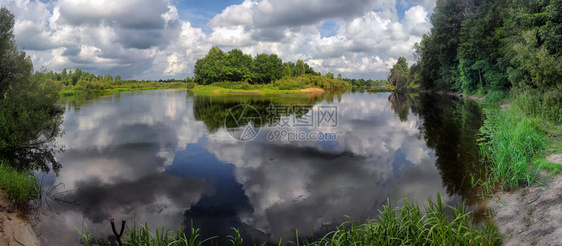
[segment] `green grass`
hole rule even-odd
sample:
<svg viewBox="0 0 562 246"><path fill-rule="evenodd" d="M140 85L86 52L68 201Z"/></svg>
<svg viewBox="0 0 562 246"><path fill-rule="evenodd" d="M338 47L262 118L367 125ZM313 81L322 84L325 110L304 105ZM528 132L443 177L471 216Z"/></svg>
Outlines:
<svg viewBox="0 0 562 246"><path fill-rule="evenodd" d="M207 85L198 85L193 88L193 91L199 93L222 93L255 94L261 95L276 94L304 94L306 93L299 90L313 87L322 89L326 91L345 91L351 89L351 83L341 80L327 78L323 76L304 75L294 78L283 78L272 83L266 84L251 84L245 81L234 82L230 81L217 82Z"/></svg>
<svg viewBox="0 0 562 246"><path fill-rule="evenodd" d="M423 211L416 203L404 200L404 205L400 207L392 207L389 201L385 205L378 218L368 223L360 224L349 222L341 225L334 231L329 233L320 240L310 243L304 243L308 245L501 245L501 237L496 227L492 223L487 223L481 226L475 226L472 222L472 216L465 205L459 204L456 208L443 203L438 193L435 202L428 198L428 204Z"/></svg>
<svg viewBox="0 0 562 246"><path fill-rule="evenodd" d="M81 90L72 89L68 90L63 90L59 91L59 94L63 96L83 95L94 94L111 93L127 91L153 90L162 89L175 89L186 88L186 86L149 86L145 87L123 87L107 89L103 89Z"/></svg>
<svg viewBox="0 0 562 246"><path fill-rule="evenodd" d="M513 104L529 115L541 118L558 124L562 124L562 89L553 89L542 94L540 91L533 90L523 91L515 91L515 95L513 100Z"/></svg>
<svg viewBox="0 0 562 246"><path fill-rule="evenodd" d="M501 104L504 98L507 98L509 95L509 93L505 91L499 91L493 90L495 91L490 91L486 96L485 100L483 100L487 103L494 104Z"/></svg>
<svg viewBox="0 0 562 246"><path fill-rule="evenodd" d="M25 208L32 199L38 197L40 191L39 186L37 178L26 171L19 171L12 167L5 162L3 160L0 164L0 187L3 191L13 203L16 206Z"/></svg>
<svg viewBox="0 0 562 246"><path fill-rule="evenodd" d="M385 85L373 87L369 88L367 91L372 93L387 92L391 92L395 91L394 87L393 87L389 84L387 85Z"/></svg>
<svg viewBox="0 0 562 246"><path fill-rule="evenodd" d="M275 87L266 87L250 89L236 89L220 87L213 84L210 85L199 85L194 88L193 91L199 94L215 94L219 93L232 94L250 94L263 95L284 94L306 94L298 90L280 90Z"/></svg>
<svg viewBox="0 0 562 246"><path fill-rule="evenodd" d="M559 174L562 170L562 165L558 163L552 163L546 160L546 156L553 154L562 154L562 125L558 125L553 123L547 122L546 125L546 133L548 137L547 143L545 148L544 155L540 155L533 160L533 165L540 168L541 170L548 171L550 177L554 177L554 175Z"/></svg>
<svg viewBox="0 0 562 246"><path fill-rule="evenodd" d="M541 155L547 142L547 138L544 124L540 119L527 116L516 107L512 107L508 110L502 110L495 108L484 108L486 118L482 127L480 130L481 136L479 140L480 150L485 162L489 164L485 177L479 182L485 194L490 196L496 189L513 190L536 183L538 171L541 167L536 167L531 171L530 166L534 159Z"/></svg>
<svg viewBox="0 0 562 246"><path fill-rule="evenodd" d="M174 82L170 83L164 82L141 82L129 83L125 82L121 83L97 83L82 81L80 81L77 85L73 86L64 86L59 90L59 94L64 96L81 95L95 94L110 93L126 91L150 90L163 89L173 89L193 87L193 83Z"/></svg>
<svg viewBox="0 0 562 246"><path fill-rule="evenodd" d="M205 245L208 241L212 246L212 241L217 237L206 238L208 239L202 239L199 229L192 229L188 232L184 232L181 228L174 231L165 229L158 229L153 233L146 224L143 226L138 227L133 224L133 227L127 230L125 235L123 235L122 241L123 245L136 246L181 246L196 246ZM76 229L80 235L79 242L81 246L98 246L115 245L117 244L107 240L96 240L89 233L87 225L84 224L80 230ZM237 233L239 237L238 231L234 232Z"/></svg>
<svg viewBox="0 0 562 246"><path fill-rule="evenodd" d="M429 199L423 210L417 203L404 199L401 206L392 206L389 200L384 206L378 218L364 223L357 223L350 221L342 224L321 238L313 241L299 236L296 230L296 240L289 242L295 245L501 245L501 237L496 227L490 223L477 226L472 222L472 215L464 204L453 207L443 203L438 193L436 201ZM186 234L181 230L158 230L153 234L146 225L139 228L133 228L127 231L123 241L123 245L212 245L216 237L202 239L199 230L193 229ZM95 242L88 232L87 228L80 231L80 245L111 245L108 241ZM238 230L233 228L233 235L227 237L228 242L232 245L241 245L244 241ZM279 240L279 245L283 244L282 240Z"/></svg>

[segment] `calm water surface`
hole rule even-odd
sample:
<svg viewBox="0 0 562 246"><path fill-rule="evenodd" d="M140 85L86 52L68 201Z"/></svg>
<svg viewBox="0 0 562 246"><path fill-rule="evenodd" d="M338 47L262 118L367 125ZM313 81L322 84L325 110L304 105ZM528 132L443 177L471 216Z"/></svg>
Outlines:
<svg viewBox="0 0 562 246"><path fill-rule="evenodd" d="M123 93L91 98L67 98L62 101L66 106L63 127L65 134L56 142L67 150L56 157L61 166L57 173L40 173L39 177L48 192L42 206L43 212L36 227L45 245L73 245L79 240L76 231L86 224L93 237L104 238L112 234L107 218L126 219L128 223L147 224L151 228L190 228L191 223L202 231L203 237L219 236L218 243L225 244L232 227L239 228L246 242L277 242L281 237L286 241L291 240L296 227L302 237L321 234L350 217L357 220L376 216L387 199L406 196L421 202L439 192L447 202L454 204L461 198L471 203L475 200L468 175L478 168L478 149L475 143L475 134L481 124L481 113L475 102L444 96L419 94L351 93L340 95L273 96L227 95L204 96L191 94L185 90L158 90ZM282 107L300 105L301 111L287 111L279 117L292 121L300 119L318 120L316 112L327 106L337 106L337 126L302 126L289 129L307 132L335 133L337 141L268 141L267 135L281 120L263 123L256 140L244 142L234 140L223 127L228 110L239 104L252 105L263 117L271 105Z"/></svg>

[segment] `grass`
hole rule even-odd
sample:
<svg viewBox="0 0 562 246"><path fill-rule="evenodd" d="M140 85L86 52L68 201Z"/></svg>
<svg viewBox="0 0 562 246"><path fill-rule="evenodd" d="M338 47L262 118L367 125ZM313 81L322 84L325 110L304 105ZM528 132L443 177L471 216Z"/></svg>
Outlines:
<svg viewBox="0 0 562 246"><path fill-rule="evenodd" d="M93 94L110 93L128 91L150 90L163 89L173 89L186 88L186 86L147 86L145 87L123 87L107 89L97 89L87 90L75 89L63 90L59 91L59 94L63 96L84 95Z"/></svg>
<svg viewBox="0 0 562 246"><path fill-rule="evenodd" d="M540 170L548 171L550 177L554 177L554 175L559 174L562 170L562 165L558 163L552 163L546 160L546 156L552 154L558 154L562 153L562 125L558 125L553 123L547 122L546 125L546 134L548 137L547 143L545 148L544 155L540 155L533 160L533 165L542 169Z"/></svg>
<svg viewBox="0 0 562 246"><path fill-rule="evenodd" d="M485 194L491 195L495 189L514 190L536 183L539 167L534 168L534 170L530 170L530 165L538 155L539 157L547 143L547 138L544 124L540 119L527 116L516 107L512 107L507 110L502 110L495 108L485 108L484 111L486 118L480 132L482 137L479 139L480 151L484 159L489 165L488 172L480 183Z"/></svg>
<svg viewBox="0 0 562 246"><path fill-rule="evenodd" d="M494 90L492 91L491 91L487 94L485 100L483 100L487 103L494 104L498 104L502 103L503 99L508 97L509 95L509 93L505 91L500 91ZM478 92L477 94L479 94Z"/></svg>
<svg viewBox="0 0 562 246"><path fill-rule="evenodd" d="M404 200L404 205L400 207L392 207L389 201L385 205L378 218L368 223L358 224L351 222L343 224L336 230L328 234L318 241L304 244L309 245L501 245L501 237L496 227L492 223L487 223L481 226L475 226L472 222L472 216L465 205L459 204L456 208L443 203L438 193L435 203L430 197L427 205L423 211L416 203Z"/></svg>
<svg viewBox="0 0 562 246"><path fill-rule="evenodd" d="M146 224L144 226L136 227L135 225L127 231L122 240L123 245L137 246L147 246L151 245L158 246L196 246L205 245L206 241L212 244L212 240L217 237L206 238L208 239L202 239L199 229L192 229L187 233L180 229L175 230L175 231L163 229L156 229L155 234L150 230ZM115 245L117 244L107 240L100 240L96 241L89 233L87 225L84 224L80 230L77 230L80 236L80 246L98 246ZM235 232L239 235L238 231Z"/></svg>
<svg viewBox="0 0 562 246"><path fill-rule="evenodd" d="M19 171L14 168L10 166L3 160L0 164L0 188L5 192L8 197L16 207L26 208L29 202L30 201L38 196L40 191L39 184L37 178L26 171Z"/></svg>
<svg viewBox="0 0 562 246"><path fill-rule="evenodd" d="M251 94L260 95L281 94L303 94L305 93L298 90L279 90L274 87L256 88L250 90L246 89L236 89L220 87L213 84L209 85L199 85L194 88L193 91L202 94L215 94L220 93L229 94Z"/></svg>
<svg viewBox="0 0 562 246"><path fill-rule="evenodd" d="M343 91L351 89L351 83L341 80L327 78L322 76L305 75L294 78L284 78L268 84L251 84L245 81L234 82L230 81L217 82L207 85L198 85L192 90L198 93L222 93L255 94L261 95L274 94L305 94L299 90L313 87L322 89L326 91Z"/></svg>
<svg viewBox="0 0 562 246"><path fill-rule="evenodd" d="M478 226L474 225L472 221L472 215L464 204L453 207L443 203L438 193L436 201L428 198L428 205L422 209L417 203L404 199L402 206L392 206L389 200L384 206L378 218L361 224L350 221L342 224L318 240L310 241L299 236L296 230L296 239L291 244L296 245L501 245L501 237L496 227L490 223ZM181 230L172 231L168 230L158 230L154 234L145 226L128 230L122 245L203 245L208 244L213 245L213 241L216 237L202 239L199 230L191 229L190 233L185 233ZM94 243L86 228L86 232L79 232L81 236L81 245L111 245L108 241ZM242 245L243 239L238 230L233 228L234 236L228 236L228 242L232 245ZM282 239L278 245L282 245Z"/></svg>
<svg viewBox="0 0 562 246"><path fill-rule="evenodd" d="M507 92L497 91L490 91L486 98L486 102L493 105L484 105L486 118L483 126L480 130L481 137L479 141L480 149L484 162L488 164L487 172L481 180L473 182L480 185L482 194L486 196L493 195L495 191L500 190L510 191L536 184L541 184L537 180L540 171L549 171L550 177L561 172L562 166L557 163L551 163L546 160L546 155L557 153L562 153L562 125L562 111L561 96L558 91L542 93L532 90L513 90L510 97L511 105L508 109L502 110L495 106L508 96Z"/></svg>
<svg viewBox="0 0 562 246"><path fill-rule="evenodd" d="M372 93L387 92L391 92L395 91L395 89L392 85L388 84L387 85L383 85L369 88L367 91Z"/></svg>
<svg viewBox="0 0 562 246"><path fill-rule="evenodd" d="M540 91L533 90L521 91L514 91L514 97L513 104L520 108L523 111L532 116L539 117L557 124L562 124L562 89L553 89L542 94Z"/></svg>

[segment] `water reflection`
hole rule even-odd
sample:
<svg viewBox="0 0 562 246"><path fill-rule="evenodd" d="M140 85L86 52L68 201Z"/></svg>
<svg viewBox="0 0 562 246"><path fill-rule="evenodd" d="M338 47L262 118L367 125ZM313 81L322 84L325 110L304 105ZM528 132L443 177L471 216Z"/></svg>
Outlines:
<svg viewBox="0 0 562 246"><path fill-rule="evenodd" d="M223 243L231 227L239 228L247 242L290 240L296 227L300 235L311 236L341 222L346 215L356 219L375 216L388 197L394 198L397 191L420 202L437 192L448 194L447 201L452 202L461 197L470 197L471 191L464 178L477 167L477 149L473 137L480 124L478 107L470 102L444 96L354 93L342 95L282 96L221 95L213 96L191 95L182 90L161 90L157 91L131 92L85 100L79 103L68 102L63 126L67 134L59 139L69 150L57 156L63 166L58 175L46 174L45 183L64 183L57 192L69 191L56 196L79 205L50 203L52 212L44 215L38 227L46 244L71 244L77 237L74 228L84 221L94 235L108 236L111 230L104 219L111 217L146 222L152 227L189 227L192 221L207 236L219 235ZM337 141L267 141L266 134L274 127L265 123L255 141L239 142L231 138L224 128L225 111L239 103L250 104L266 116L268 105L307 105L309 110L297 115L288 112L289 117L299 117L321 106L337 105L338 127L298 127L303 132L319 131L337 133Z"/></svg>

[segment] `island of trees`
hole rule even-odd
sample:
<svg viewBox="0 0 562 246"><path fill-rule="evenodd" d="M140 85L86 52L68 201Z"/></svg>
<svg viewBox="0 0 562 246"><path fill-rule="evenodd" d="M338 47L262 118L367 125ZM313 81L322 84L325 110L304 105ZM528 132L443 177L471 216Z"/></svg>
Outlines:
<svg viewBox="0 0 562 246"><path fill-rule="evenodd" d="M352 84L348 81L342 79L341 74L335 79L333 73L328 73L322 76L319 72L315 72L311 66L299 59L296 63L290 62L284 62L275 54L260 54L253 57L237 49L224 52L219 48L215 46L210 49L208 53L204 58L197 60L195 65L193 81L197 84L202 85L212 85L223 88L234 89L254 89L261 90L265 89L274 90L297 90L315 86L327 90L343 90L351 88Z"/></svg>

